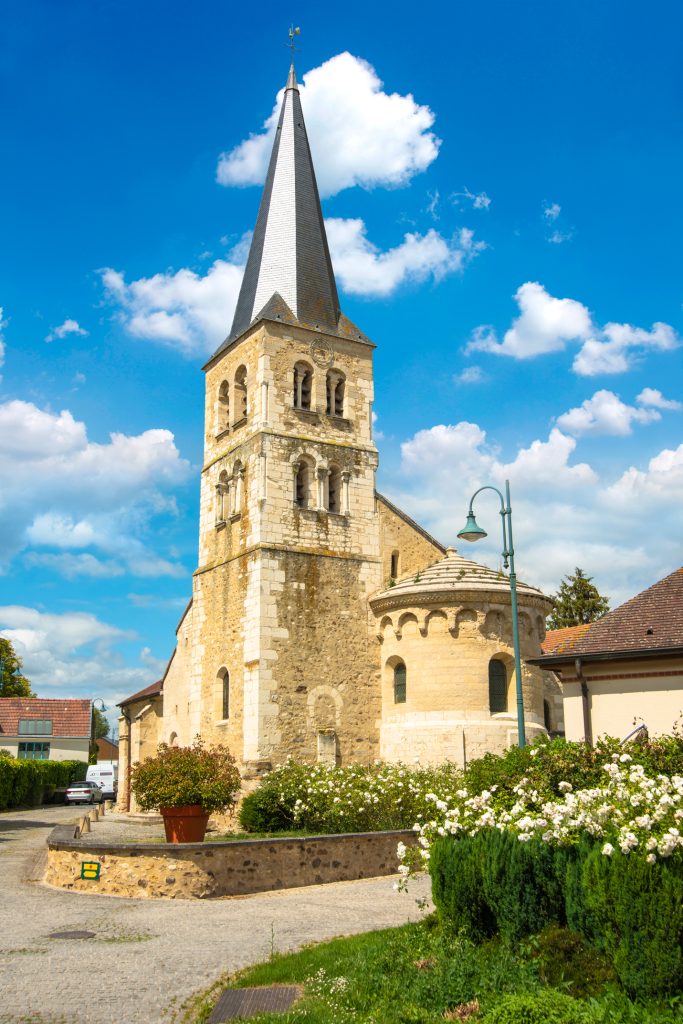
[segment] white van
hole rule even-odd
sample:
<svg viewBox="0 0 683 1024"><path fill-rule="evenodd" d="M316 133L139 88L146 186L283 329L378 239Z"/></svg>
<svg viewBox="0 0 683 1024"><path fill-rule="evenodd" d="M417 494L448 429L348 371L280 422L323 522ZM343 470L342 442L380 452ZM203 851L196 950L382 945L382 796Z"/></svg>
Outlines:
<svg viewBox="0 0 683 1024"><path fill-rule="evenodd" d="M94 765L90 765L87 770L86 781L91 781L98 785L102 792L105 799L116 799L118 779L118 763L109 761L107 762L99 762Z"/></svg>

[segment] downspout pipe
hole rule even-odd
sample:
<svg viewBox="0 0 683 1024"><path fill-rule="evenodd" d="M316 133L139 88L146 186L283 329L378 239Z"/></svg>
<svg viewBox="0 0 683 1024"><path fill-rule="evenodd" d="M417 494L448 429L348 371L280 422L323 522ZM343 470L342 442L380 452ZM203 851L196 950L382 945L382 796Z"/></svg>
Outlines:
<svg viewBox="0 0 683 1024"><path fill-rule="evenodd" d="M583 668L581 658L575 658L575 671L577 680L580 682L582 702L584 741L587 745L592 746L593 744L592 725L590 707L590 696L587 682L583 675Z"/></svg>
<svg viewBox="0 0 683 1024"><path fill-rule="evenodd" d="M130 812L130 804L131 800L130 789L131 763L131 720L130 713L121 707L121 714L127 723L127 763L126 767L125 810L126 813Z"/></svg>

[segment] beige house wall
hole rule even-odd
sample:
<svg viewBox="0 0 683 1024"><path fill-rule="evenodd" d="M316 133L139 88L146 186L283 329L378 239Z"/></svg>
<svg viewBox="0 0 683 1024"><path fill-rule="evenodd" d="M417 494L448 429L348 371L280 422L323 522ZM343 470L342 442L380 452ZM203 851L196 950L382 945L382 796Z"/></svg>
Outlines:
<svg viewBox="0 0 683 1024"><path fill-rule="evenodd" d="M670 734L675 724L683 719L683 658L641 658L595 662L585 659L582 664L582 674L588 686L590 711L593 739L606 734L622 739L636 726L645 723L651 736ZM583 711L580 682L570 670L562 676L565 723L567 740L584 740Z"/></svg>
<svg viewBox="0 0 683 1024"><path fill-rule="evenodd" d="M88 762L89 758L89 737L61 737L50 735L25 735L14 737L3 734L0 738L0 749L8 750L13 757L18 757L19 742L46 742L50 744L49 759L55 761L76 760Z"/></svg>

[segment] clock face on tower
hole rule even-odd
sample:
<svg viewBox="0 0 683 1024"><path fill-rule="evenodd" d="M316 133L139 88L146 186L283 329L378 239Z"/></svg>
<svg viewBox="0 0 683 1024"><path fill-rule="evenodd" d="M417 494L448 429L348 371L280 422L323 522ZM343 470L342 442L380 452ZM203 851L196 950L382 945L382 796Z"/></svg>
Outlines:
<svg viewBox="0 0 683 1024"><path fill-rule="evenodd" d="M325 338L320 337L312 340L310 346L310 354L313 361L321 368L330 368L334 362L334 352L332 344Z"/></svg>

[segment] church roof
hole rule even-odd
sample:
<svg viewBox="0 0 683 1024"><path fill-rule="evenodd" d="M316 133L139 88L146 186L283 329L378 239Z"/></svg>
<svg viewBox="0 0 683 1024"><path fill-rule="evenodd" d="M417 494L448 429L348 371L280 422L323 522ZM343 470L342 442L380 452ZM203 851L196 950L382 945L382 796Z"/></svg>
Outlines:
<svg viewBox="0 0 683 1024"><path fill-rule="evenodd" d="M680 568L592 624L553 632L569 634L559 646L552 643L553 634L549 633L543 646L544 658L535 660L536 664L573 660L579 657L612 657L631 654L641 656L683 649L683 568ZM547 646L550 637L552 646Z"/></svg>
<svg viewBox="0 0 683 1024"><path fill-rule="evenodd" d="M413 599L417 603L427 598L443 600L455 599L463 592L479 591L500 596L504 600L510 600L509 576L464 558L453 548L448 548L444 558L417 572L398 580L395 585L380 592L371 599L371 606L378 606L410 603ZM550 602L539 589L517 580L517 592L519 597L535 597Z"/></svg>
<svg viewBox="0 0 683 1024"><path fill-rule="evenodd" d="M222 353L253 324L262 319L279 321L366 343L368 339L341 313L295 72L293 65L289 72L261 202L230 334L212 358Z"/></svg>
<svg viewBox="0 0 683 1024"><path fill-rule="evenodd" d="M117 706L122 708L127 705L146 698L150 698L159 695L163 689L163 680L160 680L146 687L121 701Z"/></svg>

